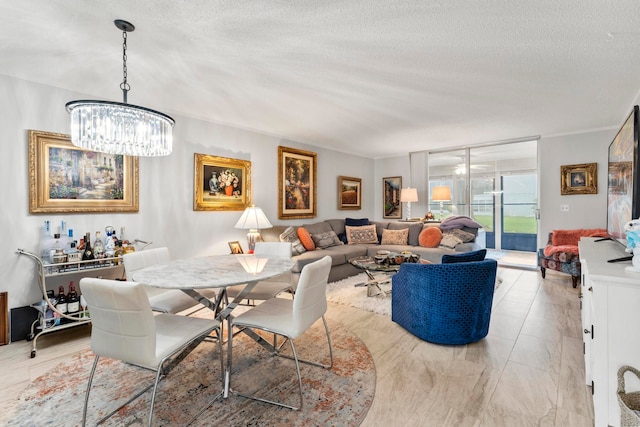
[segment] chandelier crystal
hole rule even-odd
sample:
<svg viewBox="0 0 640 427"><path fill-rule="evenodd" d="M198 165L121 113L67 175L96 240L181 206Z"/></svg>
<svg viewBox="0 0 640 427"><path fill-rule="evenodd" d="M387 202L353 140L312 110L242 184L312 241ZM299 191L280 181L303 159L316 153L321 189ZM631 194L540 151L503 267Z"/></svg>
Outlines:
<svg viewBox="0 0 640 427"><path fill-rule="evenodd" d="M93 100L79 100L68 102L65 107L71 116L71 141L76 146L98 152L136 156L163 156L171 153L173 142L172 129L175 123L171 117L158 111L127 103L127 92L131 89L127 82L126 51L127 32L132 32L136 28L129 22L121 20L115 20L116 27L123 31L123 81L120 86L123 92L123 103Z"/></svg>

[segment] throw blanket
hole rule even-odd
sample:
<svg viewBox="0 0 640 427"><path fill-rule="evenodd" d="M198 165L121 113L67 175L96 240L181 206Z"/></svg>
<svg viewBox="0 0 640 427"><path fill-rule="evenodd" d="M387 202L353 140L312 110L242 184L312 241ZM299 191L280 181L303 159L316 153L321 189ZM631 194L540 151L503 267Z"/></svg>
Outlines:
<svg viewBox="0 0 640 427"><path fill-rule="evenodd" d="M547 245L544 250L544 255L550 257L554 254L562 252L578 255L578 243L581 237L606 237L607 233L605 229L588 229L566 230L554 230L552 233L551 245Z"/></svg>
<svg viewBox="0 0 640 427"><path fill-rule="evenodd" d="M461 229L464 227L475 228L482 228L482 225L467 216L457 215L459 216L451 216L446 218L441 222L440 227L442 230Z"/></svg>

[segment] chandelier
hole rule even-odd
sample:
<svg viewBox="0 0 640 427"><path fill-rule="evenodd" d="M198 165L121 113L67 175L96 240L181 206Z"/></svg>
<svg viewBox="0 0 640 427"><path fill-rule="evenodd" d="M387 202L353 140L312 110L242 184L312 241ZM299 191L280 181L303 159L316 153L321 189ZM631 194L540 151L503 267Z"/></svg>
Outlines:
<svg viewBox="0 0 640 427"><path fill-rule="evenodd" d="M130 89L127 79L127 33L135 30L134 25L124 20L114 20L115 26L123 32L123 81L120 85L123 95L123 103L94 100L77 100L66 103L66 108L71 116L71 141L76 146L98 152L136 156L163 156L171 153L173 140L172 129L175 122L170 116L151 109L127 103L127 93Z"/></svg>

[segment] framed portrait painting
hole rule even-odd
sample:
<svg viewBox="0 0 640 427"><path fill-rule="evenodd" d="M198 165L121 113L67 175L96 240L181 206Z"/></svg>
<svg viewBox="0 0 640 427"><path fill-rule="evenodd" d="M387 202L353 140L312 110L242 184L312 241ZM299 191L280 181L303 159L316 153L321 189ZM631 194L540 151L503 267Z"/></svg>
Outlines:
<svg viewBox="0 0 640 427"><path fill-rule="evenodd" d="M338 209L345 210L353 209L354 210L361 209L361 199L362 191L360 178L356 178L343 176L338 176Z"/></svg>
<svg viewBox="0 0 640 427"><path fill-rule="evenodd" d="M401 175L396 177L389 177L383 178L382 188L383 186L383 218L394 219L402 219L402 205L400 201L400 191L402 187L402 179Z"/></svg>
<svg viewBox="0 0 640 427"><path fill-rule="evenodd" d="M28 130L29 194L29 213L84 213L107 212L138 212L139 208L138 200L139 184L138 157L103 153L82 149L72 145L69 135L33 130Z"/></svg>
<svg viewBox="0 0 640 427"><path fill-rule="evenodd" d="M279 146L278 151L278 219L313 218L317 213L317 153Z"/></svg>
<svg viewBox="0 0 640 427"><path fill-rule="evenodd" d="M242 210L251 205L251 161L195 153L194 158L194 204L193 208L195 211L222 210L227 211Z"/></svg>
<svg viewBox="0 0 640 427"><path fill-rule="evenodd" d="M565 165L561 166L561 195L586 194L597 194L597 163L589 163L587 164Z"/></svg>

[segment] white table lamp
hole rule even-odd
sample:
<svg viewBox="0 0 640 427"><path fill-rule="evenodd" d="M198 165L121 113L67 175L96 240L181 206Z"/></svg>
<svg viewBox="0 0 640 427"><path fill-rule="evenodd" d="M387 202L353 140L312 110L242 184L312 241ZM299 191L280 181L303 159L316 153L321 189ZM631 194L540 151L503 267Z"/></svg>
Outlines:
<svg viewBox="0 0 640 427"><path fill-rule="evenodd" d="M260 240L260 234L257 229L271 228L272 226L261 208L253 206L246 208L239 220L235 225L235 228L244 229L249 229L247 236L248 245L249 249L249 253L253 253L256 241Z"/></svg>
<svg viewBox="0 0 640 427"><path fill-rule="evenodd" d="M418 200L417 189L408 187L409 188L401 189L400 196L400 202L407 202L407 220L411 219L411 215L410 211L411 207L411 202L417 202Z"/></svg>
<svg viewBox="0 0 640 427"><path fill-rule="evenodd" d="M440 222L443 218L443 202L447 201L451 201L451 194L449 186L435 186L432 190L432 201L440 202Z"/></svg>

